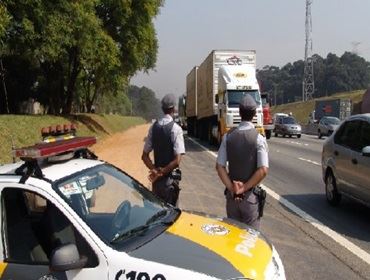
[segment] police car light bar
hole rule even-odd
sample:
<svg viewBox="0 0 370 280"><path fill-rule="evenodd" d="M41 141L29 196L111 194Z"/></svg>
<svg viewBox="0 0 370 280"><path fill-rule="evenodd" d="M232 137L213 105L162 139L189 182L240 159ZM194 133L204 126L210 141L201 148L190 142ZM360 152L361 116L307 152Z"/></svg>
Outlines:
<svg viewBox="0 0 370 280"><path fill-rule="evenodd" d="M13 155L20 158L25 159L38 159L57 155L82 149L86 148L96 143L96 137L75 137L71 139L60 140L53 142L46 142L33 145L34 146L25 147L13 150Z"/></svg>

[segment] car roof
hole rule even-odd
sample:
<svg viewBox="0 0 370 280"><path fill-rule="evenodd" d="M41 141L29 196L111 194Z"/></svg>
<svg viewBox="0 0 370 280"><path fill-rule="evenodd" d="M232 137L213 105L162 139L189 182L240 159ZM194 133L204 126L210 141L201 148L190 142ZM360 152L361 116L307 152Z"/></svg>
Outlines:
<svg viewBox="0 0 370 280"><path fill-rule="evenodd" d="M323 118L330 119L339 119L339 118L332 116L324 116L320 119L325 119Z"/></svg>
<svg viewBox="0 0 370 280"><path fill-rule="evenodd" d="M59 162L53 163L40 164L40 167L45 178L54 181L58 180L62 178L92 167L104 164L104 161L96 160L79 158L77 159L73 159L66 161ZM0 166L0 174L15 174L15 170L19 167L25 162L21 161L11 164L7 164Z"/></svg>
<svg viewBox="0 0 370 280"><path fill-rule="evenodd" d="M347 118L346 121L353 120L363 120L369 122L370 122L370 113L364 113L366 114L361 114L353 115Z"/></svg>

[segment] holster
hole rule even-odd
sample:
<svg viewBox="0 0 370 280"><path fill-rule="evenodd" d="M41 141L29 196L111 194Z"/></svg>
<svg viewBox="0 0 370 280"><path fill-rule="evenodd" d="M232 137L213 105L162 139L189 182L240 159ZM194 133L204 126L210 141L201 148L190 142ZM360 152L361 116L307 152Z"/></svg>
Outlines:
<svg viewBox="0 0 370 280"><path fill-rule="evenodd" d="M168 196L166 200L169 203L175 206L177 206L176 205L179 195L181 188L180 190L179 184L181 180L181 176L182 174L180 169L178 167L171 172L169 176L170 180L167 181L169 182L168 189Z"/></svg>
<svg viewBox="0 0 370 280"><path fill-rule="evenodd" d="M263 215L264 208L266 200L266 191L262 188L259 186L257 186L253 188L253 193L258 197L259 205L258 203L259 211L259 217L260 219Z"/></svg>
<svg viewBox="0 0 370 280"><path fill-rule="evenodd" d="M171 204L175 206L176 206L180 191L181 190L179 186L179 181L173 179L171 185L168 186L169 190L168 193L168 197L166 201Z"/></svg>

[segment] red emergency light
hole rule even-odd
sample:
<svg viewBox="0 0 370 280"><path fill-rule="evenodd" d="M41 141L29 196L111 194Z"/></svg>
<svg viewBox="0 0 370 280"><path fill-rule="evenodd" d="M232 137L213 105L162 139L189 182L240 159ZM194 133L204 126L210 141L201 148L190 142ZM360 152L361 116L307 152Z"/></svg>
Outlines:
<svg viewBox="0 0 370 280"><path fill-rule="evenodd" d="M49 157L75 151L86 148L96 143L96 137L75 137L70 139L58 140L59 141L45 143L45 142L26 147L21 148L13 150L13 155L20 158L27 159L37 159Z"/></svg>
<svg viewBox="0 0 370 280"><path fill-rule="evenodd" d="M43 141L48 142L52 142L60 140L73 138L76 134L77 125L76 127L76 125L71 123L71 124L58 125L54 126L44 127L41 130L41 136L43 137Z"/></svg>

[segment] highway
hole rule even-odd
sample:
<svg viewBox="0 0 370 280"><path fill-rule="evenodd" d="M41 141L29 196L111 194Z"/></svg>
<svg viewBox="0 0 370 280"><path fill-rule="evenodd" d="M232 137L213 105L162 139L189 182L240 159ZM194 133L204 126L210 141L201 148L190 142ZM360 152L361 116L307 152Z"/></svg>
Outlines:
<svg viewBox="0 0 370 280"><path fill-rule="evenodd" d="M269 196L262 223L261 230L274 245L277 249L285 265L287 279L370 279L370 209L348 199L343 199L339 207L335 208L328 205L325 198L325 187L322 179L321 164L321 151L325 138L319 139L313 135L302 135L301 139L293 138L272 137L268 140L270 163L269 173L263 184L268 192ZM186 209L193 210L225 216L225 203L223 195L223 187L217 176L215 169L215 157L217 153L217 149L187 137L186 142L187 153L182 164L183 174L182 191L180 197L180 207Z"/></svg>

